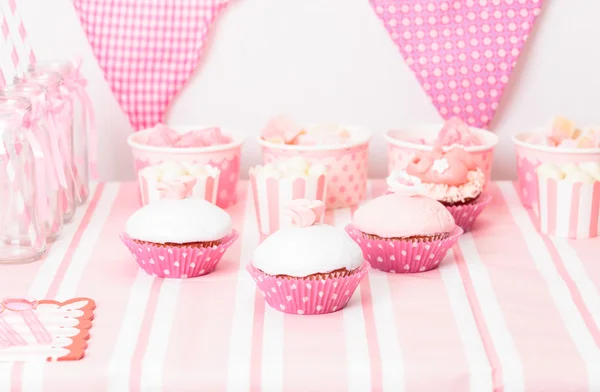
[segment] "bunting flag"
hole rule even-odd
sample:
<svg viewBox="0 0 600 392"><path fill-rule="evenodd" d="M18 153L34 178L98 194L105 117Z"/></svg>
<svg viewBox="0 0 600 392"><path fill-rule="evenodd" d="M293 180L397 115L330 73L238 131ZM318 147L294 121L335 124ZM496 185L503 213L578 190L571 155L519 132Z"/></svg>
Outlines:
<svg viewBox="0 0 600 392"><path fill-rule="evenodd" d="M443 1L421 0L369 0L372 6L411 69L443 118L458 116L471 125L486 128L490 122L499 104L503 92L542 5L543 0L453 0Z"/></svg>
<svg viewBox="0 0 600 392"><path fill-rule="evenodd" d="M26 71L29 65L35 63L35 56L31 46L28 41L27 32L18 12L17 7L16 0L0 0L0 88L13 82L14 77Z"/></svg>
<svg viewBox="0 0 600 392"><path fill-rule="evenodd" d="M127 0L114 1L98 0L74 0L74 4L84 31L108 82L118 102L127 115L135 130L147 128L163 121L166 110L174 97L186 83L198 65L205 48L211 25L226 7L229 0L175 0L153 1Z"/></svg>

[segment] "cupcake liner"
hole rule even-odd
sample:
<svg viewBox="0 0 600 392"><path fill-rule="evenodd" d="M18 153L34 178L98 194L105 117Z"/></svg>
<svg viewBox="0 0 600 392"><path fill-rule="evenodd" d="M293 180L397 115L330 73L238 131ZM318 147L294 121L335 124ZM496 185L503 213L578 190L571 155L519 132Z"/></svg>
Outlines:
<svg viewBox="0 0 600 392"><path fill-rule="evenodd" d="M239 235L237 231L233 230L232 233L225 237L219 245L209 247L189 246L172 246L161 244L155 244L147 243L141 244L136 242L126 234L122 233L120 237L123 242L128 248L139 266L148 274L162 278L190 278L205 275L213 271L227 249L232 244L236 241Z"/></svg>
<svg viewBox="0 0 600 392"><path fill-rule="evenodd" d="M469 231L477 218L490 202L492 199L491 195L487 194L481 194L474 202L467 204L446 207L453 217L457 225L461 227L465 233Z"/></svg>
<svg viewBox="0 0 600 392"><path fill-rule="evenodd" d="M324 279L313 277L302 278L286 277L278 277L266 274L250 264L247 269L253 278L268 304L276 310L289 314L310 315L332 313L345 307L362 279L368 273L369 265L366 261L353 274L342 276L333 275Z"/></svg>
<svg viewBox="0 0 600 392"><path fill-rule="evenodd" d="M287 204L293 200L299 199L318 200L325 203L326 199L326 194L327 178L325 173L318 176L313 176L278 179L270 176L257 176L254 169L250 169L249 173L250 183L252 190L259 232L264 235L269 235L282 228L291 226L292 222L291 216L284 213L287 208Z"/></svg>
<svg viewBox="0 0 600 392"><path fill-rule="evenodd" d="M376 240L366 238L363 233L351 225L347 225L346 230L349 235L360 247L366 260L370 263L373 268L386 272L397 273L414 273L427 271L436 268L445 256L450 247L454 244L463 232L462 228L457 225L447 238L439 240L426 241L393 239L386 239Z"/></svg>

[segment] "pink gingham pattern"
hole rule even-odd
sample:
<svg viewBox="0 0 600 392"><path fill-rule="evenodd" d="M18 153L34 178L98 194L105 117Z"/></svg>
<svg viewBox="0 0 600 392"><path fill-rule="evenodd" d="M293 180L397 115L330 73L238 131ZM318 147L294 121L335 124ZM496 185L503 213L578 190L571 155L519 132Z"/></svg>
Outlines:
<svg viewBox="0 0 600 392"><path fill-rule="evenodd" d="M465 0L443 1L417 0L370 0L373 8L419 81L443 118L458 116L473 126L486 127L490 122L498 106L504 89L541 7L543 0Z"/></svg>
<svg viewBox="0 0 600 392"><path fill-rule="evenodd" d="M11 83L13 78L18 74L26 71L29 65L35 63L35 55L28 41L26 29L19 15L17 8L16 0L0 0L0 88Z"/></svg>
<svg viewBox="0 0 600 392"><path fill-rule="evenodd" d="M122 0L117 2L102 0L75 0L74 4L87 37L108 82L117 100L127 115L135 130L151 127L164 120L165 113L172 99L181 89L195 70L204 50L210 27L220 13L226 8L228 0L179 0L157 1Z"/></svg>

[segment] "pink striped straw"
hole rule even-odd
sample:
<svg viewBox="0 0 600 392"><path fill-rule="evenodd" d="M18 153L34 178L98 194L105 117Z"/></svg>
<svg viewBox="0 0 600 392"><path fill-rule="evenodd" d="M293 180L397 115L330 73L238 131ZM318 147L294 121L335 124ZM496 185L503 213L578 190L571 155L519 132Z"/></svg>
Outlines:
<svg viewBox="0 0 600 392"><path fill-rule="evenodd" d="M19 313L32 333L37 342L41 344L48 344L52 342L52 337L48 331L33 311L37 307L38 301L31 297L22 298L20 297L7 297L2 300L2 305L8 310Z"/></svg>
<svg viewBox="0 0 600 392"><path fill-rule="evenodd" d="M27 345L27 343L22 336L17 333L6 321L3 313L6 308L0 303L0 334L2 334L3 339L13 346L22 346Z"/></svg>

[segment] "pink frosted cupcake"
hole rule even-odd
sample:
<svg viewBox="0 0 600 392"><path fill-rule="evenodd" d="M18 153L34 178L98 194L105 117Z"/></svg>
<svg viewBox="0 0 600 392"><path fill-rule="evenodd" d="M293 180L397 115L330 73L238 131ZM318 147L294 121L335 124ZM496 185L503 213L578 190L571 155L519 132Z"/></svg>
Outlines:
<svg viewBox="0 0 600 392"><path fill-rule="evenodd" d="M287 313L304 315L332 313L345 307L361 280L368 272L368 264L364 260L361 250L342 230L318 222L325 209L323 202L300 199L290 202L290 212L295 223L294 226L277 231L263 241L254 253L253 260L248 269L264 296L267 303L275 309Z"/></svg>
<svg viewBox="0 0 600 392"><path fill-rule="evenodd" d="M238 238L238 233L232 229L232 220L227 212L203 199L193 197L184 199L162 199L149 204L136 211L127 221L125 233L121 234L121 239L129 249L139 266L149 274L164 278L187 278L200 276L212 272L228 247Z"/></svg>
<svg viewBox="0 0 600 392"><path fill-rule="evenodd" d="M406 196L392 193L374 199L359 208L355 213L351 224L346 227L347 232L362 249L365 259L375 268L386 272L407 273L427 271L437 267L444 257L449 249L463 232L461 228L455 224L454 218L442 204L430 198L418 195Z"/></svg>
<svg viewBox="0 0 600 392"><path fill-rule="evenodd" d="M410 161L405 172L394 172L388 177L387 182L391 191L397 192L400 188L404 190L408 185L417 188L416 193L426 196L435 200L446 206L454 218L456 223L465 231L469 230L479 215L489 203L491 199L490 195L483 194L485 183L485 176L481 169L476 165L472 157L460 146L455 146L448 151L444 152L441 147L435 147L432 151L417 153Z"/></svg>

